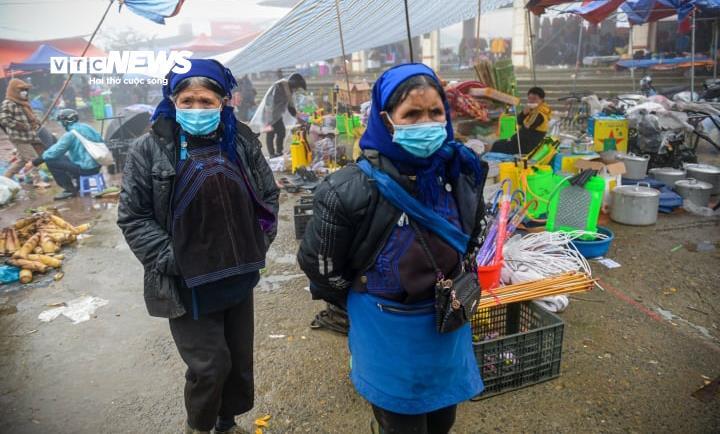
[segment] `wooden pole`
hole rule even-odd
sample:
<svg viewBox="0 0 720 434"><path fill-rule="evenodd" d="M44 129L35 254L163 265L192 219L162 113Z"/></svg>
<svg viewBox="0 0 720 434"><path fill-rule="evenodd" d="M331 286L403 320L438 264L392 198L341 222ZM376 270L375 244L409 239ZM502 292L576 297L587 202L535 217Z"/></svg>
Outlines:
<svg viewBox="0 0 720 434"><path fill-rule="evenodd" d="M479 59L480 49L480 34L481 6L481 0L478 0L478 12L476 29L475 48L475 62L473 63L477 63Z"/></svg>
<svg viewBox="0 0 720 434"><path fill-rule="evenodd" d="M583 36L584 27L582 18L579 23L579 28L578 43L576 59L575 72L573 82L573 92L575 92L577 87L577 78L579 71L581 61Z"/></svg>
<svg viewBox="0 0 720 434"><path fill-rule="evenodd" d="M696 38L696 12L694 9L692 13L691 36L691 60L690 83L690 98L691 102L694 101L695 79L695 72Z"/></svg>
<svg viewBox="0 0 720 434"><path fill-rule="evenodd" d="M532 31L531 19L531 15L530 11L526 8L526 14L527 30L528 34L529 44L528 48L531 65L531 73L533 84L533 86L537 86L536 73L534 51L533 47L534 45L534 39Z"/></svg>
<svg viewBox="0 0 720 434"><path fill-rule="evenodd" d="M713 78L717 80L718 64L718 39L720 32L720 19L716 18L713 28L713 58L714 62L713 67Z"/></svg>
<svg viewBox="0 0 720 434"><path fill-rule="evenodd" d="M405 12L406 29L407 33L408 43L410 55L410 62L414 64L414 57L412 41L411 33L410 28L409 11L408 4L408 0L404 0Z"/></svg>
<svg viewBox="0 0 720 434"><path fill-rule="evenodd" d="M335 0L336 11L338 28L339 32L343 64L343 67L347 89L348 101L347 107L348 115L351 119L350 94L351 89L348 70L347 65L346 54L340 14L339 0Z"/></svg>
<svg viewBox="0 0 720 434"><path fill-rule="evenodd" d="M40 122L38 129L40 129L44 123L49 117L53 109L59 101L70 82L74 74L70 73L64 83L59 92L45 114ZM88 41L80 57L84 57L92 43L93 40L99 30L107 15L111 7L115 0L109 0L108 5L100 20Z"/></svg>

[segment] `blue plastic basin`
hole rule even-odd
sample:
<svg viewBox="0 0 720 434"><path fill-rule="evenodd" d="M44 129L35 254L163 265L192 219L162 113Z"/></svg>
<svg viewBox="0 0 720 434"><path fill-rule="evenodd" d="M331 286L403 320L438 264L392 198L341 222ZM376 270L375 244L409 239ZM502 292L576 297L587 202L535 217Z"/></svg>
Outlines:
<svg viewBox="0 0 720 434"><path fill-rule="evenodd" d="M571 242L585 258L593 258L603 256L607 253L614 238L614 233L609 228L598 226L598 233L609 236L607 239L595 240L583 240L577 239Z"/></svg>

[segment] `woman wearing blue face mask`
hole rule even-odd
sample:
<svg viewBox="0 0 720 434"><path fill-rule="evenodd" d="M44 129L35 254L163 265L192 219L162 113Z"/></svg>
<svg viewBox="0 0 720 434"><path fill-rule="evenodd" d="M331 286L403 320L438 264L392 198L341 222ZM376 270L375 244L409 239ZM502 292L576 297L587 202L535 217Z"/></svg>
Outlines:
<svg viewBox="0 0 720 434"><path fill-rule="evenodd" d="M191 59L191 69L183 74L169 73L163 91L164 99L154 111L152 129L132 146L125 167L117 221L129 246L145 268L145 302L150 315L169 318L171 331L179 352L187 367L185 393L188 433L235 432L234 417L253 408L253 289L259 279L259 270L264 267L266 252L276 233L279 192L256 137L245 125L236 121L232 107L227 105L235 81L230 71L214 60Z"/></svg>
<svg viewBox="0 0 720 434"><path fill-rule="evenodd" d="M364 153L357 165L351 165L330 176L319 186L315 196L314 212L298 254L299 264L310 279L312 296L346 308L350 317L349 343L352 360L351 379L358 392L370 402L382 433L447 433L454 423L457 404L479 394L483 387L473 352L471 332L468 324L453 332L439 334L435 324L434 291L439 274L453 278L460 272L462 257L476 247L484 212L482 192L488 168L470 149L454 141L446 97L434 72L423 64L406 64L387 70L374 85L369 123L360 143ZM392 203L380 189L383 177L390 177L402 191L397 197L410 195L422 214L432 212L453 226L454 237L415 218L409 203Z"/></svg>

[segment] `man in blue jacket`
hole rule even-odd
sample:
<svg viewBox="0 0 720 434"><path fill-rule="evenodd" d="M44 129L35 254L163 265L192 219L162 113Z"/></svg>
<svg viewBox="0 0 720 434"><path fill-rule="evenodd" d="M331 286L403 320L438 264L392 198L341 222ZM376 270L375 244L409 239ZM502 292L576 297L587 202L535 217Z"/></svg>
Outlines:
<svg viewBox="0 0 720 434"><path fill-rule="evenodd" d="M46 163L56 182L64 191L55 196L55 200L62 200L77 196L80 176L87 176L96 174L100 171L101 165L95 161L85 148L77 133L94 142L102 142L102 136L89 125L78 122L78 113L71 109L64 109L58 113L57 120L67 131L58 141L43 153L40 157L31 162L35 166Z"/></svg>

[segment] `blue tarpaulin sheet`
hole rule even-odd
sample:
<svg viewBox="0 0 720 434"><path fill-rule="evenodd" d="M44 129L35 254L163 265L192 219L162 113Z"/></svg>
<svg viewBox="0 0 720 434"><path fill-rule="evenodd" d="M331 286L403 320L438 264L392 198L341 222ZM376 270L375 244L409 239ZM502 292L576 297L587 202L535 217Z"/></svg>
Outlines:
<svg viewBox="0 0 720 434"><path fill-rule="evenodd" d="M692 61L691 57L679 57L675 58L644 59L636 60L620 60L616 65L621 68L635 68L644 69L659 65L676 65L693 62ZM697 55L695 58L695 62L710 60L707 56Z"/></svg>
<svg viewBox="0 0 720 434"><path fill-rule="evenodd" d="M21 62L14 62L10 64L9 69L26 71L39 70L49 70L51 57L70 57L71 55L55 48L52 45L42 44L27 58Z"/></svg>
<svg viewBox="0 0 720 434"><path fill-rule="evenodd" d="M635 185L639 183L646 183L650 185L650 187L654 188L660 191L659 204L659 211L665 213L671 213L674 209L683 206L683 198L675 192L669 188L663 183L653 178L647 178L640 180L622 179L622 185Z"/></svg>

